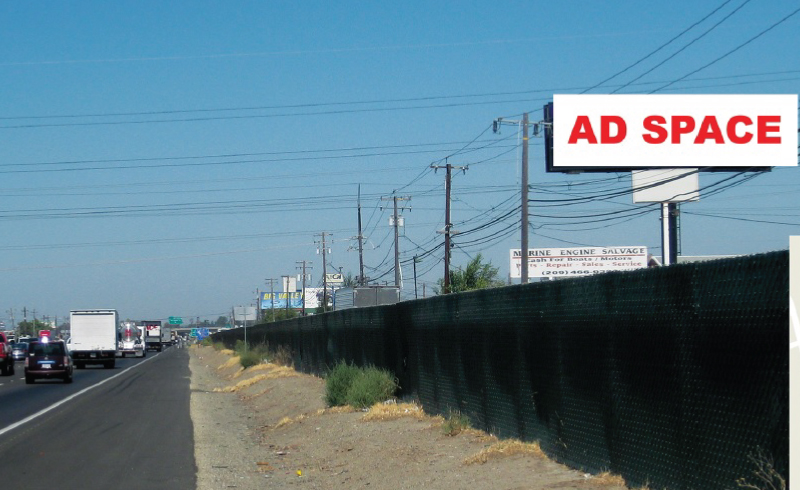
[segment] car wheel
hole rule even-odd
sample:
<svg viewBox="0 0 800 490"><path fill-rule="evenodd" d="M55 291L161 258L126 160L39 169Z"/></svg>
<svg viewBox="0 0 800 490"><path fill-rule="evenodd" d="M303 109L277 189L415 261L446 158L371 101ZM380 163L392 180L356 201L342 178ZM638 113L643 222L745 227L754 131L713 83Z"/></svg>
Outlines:
<svg viewBox="0 0 800 490"><path fill-rule="evenodd" d="M9 373L10 375L14 375L15 373L15 367L13 363L11 363L9 369Z"/></svg>
<svg viewBox="0 0 800 490"><path fill-rule="evenodd" d="M66 375L64 379L64 383L68 384L72 383L73 379L72 380L72 375Z"/></svg>
<svg viewBox="0 0 800 490"><path fill-rule="evenodd" d="M33 384L34 382L34 378L26 375L25 378L26 385L27 384Z"/></svg>

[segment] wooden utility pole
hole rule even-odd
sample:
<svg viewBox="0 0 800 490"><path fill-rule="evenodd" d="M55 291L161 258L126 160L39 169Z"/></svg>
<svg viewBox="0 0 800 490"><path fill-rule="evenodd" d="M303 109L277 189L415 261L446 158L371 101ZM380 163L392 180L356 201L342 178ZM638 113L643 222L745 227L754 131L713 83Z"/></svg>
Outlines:
<svg viewBox="0 0 800 490"><path fill-rule="evenodd" d="M302 288L301 299L302 303L301 310L301 316L306 316L305 305L305 295L307 274L306 269L309 268L314 268L309 264L313 263L304 260L300 261L296 261L296 264L302 264L296 267L301 270L302 276Z"/></svg>
<svg viewBox="0 0 800 490"><path fill-rule="evenodd" d="M451 235L455 232L452 230L451 209L450 203L451 201L451 193L452 169L455 168L465 171L469 167L463 166L456 166L446 163L445 167L446 171L445 188L446 199L445 208L445 226L444 233L445 237L444 246L445 247L444 266L443 294L448 294L450 290L450 261L452 244L451 243ZM443 168L440 166L430 165L435 169Z"/></svg>
<svg viewBox="0 0 800 490"><path fill-rule="evenodd" d="M398 201L406 201L412 198L409 196L400 197L393 193L393 196L388 198L384 197L380 198L383 200L393 200L393 215L394 237L394 245L395 251L394 260L394 264L395 286L400 288L401 284L401 280L399 244L399 217L398 210L403 208L398 208Z"/></svg>
<svg viewBox="0 0 800 490"><path fill-rule="evenodd" d="M522 181L521 196L521 284L527 284L529 280L528 275L528 199L528 130L529 118L528 113L524 113L522 123L522 166L521 177Z"/></svg>
<svg viewBox="0 0 800 490"><path fill-rule="evenodd" d="M363 243L362 222L361 209L360 194L361 187L359 183L358 192L358 201L357 205L358 209L358 237L359 265L359 275L358 284L362 286L366 284L366 280L364 276L363 248Z"/></svg>
<svg viewBox="0 0 800 490"><path fill-rule="evenodd" d="M273 324L275 321L275 310L274 285L273 283L274 279L269 277L270 287L271 309L271 315Z"/></svg>
<svg viewBox="0 0 800 490"><path fill-rule="evenodd" d="M327 253L326 236L333 236L329 233L323 232L320 234L321 238L321 242L323 265L323 311L327 311L327 264L326 255Z"/></svg>

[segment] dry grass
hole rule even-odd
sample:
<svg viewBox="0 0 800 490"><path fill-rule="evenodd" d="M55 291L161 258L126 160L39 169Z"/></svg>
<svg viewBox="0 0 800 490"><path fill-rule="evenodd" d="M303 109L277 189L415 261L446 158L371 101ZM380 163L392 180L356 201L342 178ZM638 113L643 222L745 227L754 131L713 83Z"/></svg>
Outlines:
<svg viewBox="0 0 800 490"><path fill-rule="evenodd" d="M386 421L409 417L419 420L424 420L426 416L421 407L412 403L398 403L384 404L380 403L372 406L366 414L360 419L363 421Z"/></svg>
<svg viewBox="0 0 800 490"><path fill-rule="evenodd" d="M234 385L222 388L214 388L213 392L235 392L253 385L265 379L267 379L267 375L262 374L241 381Z"/></svg>
<svg viewBox="0 0 800 490"><path fill-rule="evenodd" d="M224 363L220 365L220 366L216 369L221 370L236 366L236 365L240 364L240 360L239 356L233 356Z"/></svg>
<svg viewBox="0 0 800 490"><path fill-rule="evenodd" d="M230 349L222 349L218 352L231 356L235 356L236 354L234 350Z"/></svg>
<svg viewBox="0 0 800 490"><path fill-rule="evenodd" d="M305 419L309 418L309 414L302 414L294 418L288 417L284 417L272 428L273 430L290 425L297 423L301 423Z"/></svg>
<svg viewBox="0 0 800 490"><path fill-rule="evenodd" d="M624 479L619 475L614 474L607 471L597 475L592 478L592 481L601 485L612 486L617 486L626 487L626 483ZM648 489L642 488L638 490L646 490Z"/></svg>
<svg viewBox="0 0 800 490"><path fill-rule="evenodd" d="M316 415L319 416L327 414L334 414L353 413L357 411L354 407L347 405L342 406L336 406L317 410Z"/></svg>
<svg viewBox="0 0 800 490"><path fill-rule="evenodd" d="M527 455L546 458L545 454L541 449L538 442L531 443L527 443L517 440L502 440L484 449L477 454L468 458L464 462L465 465L479 464L484 464L490 460L493 459L515 455Z"/></svg>
<svg viewBox="0 0 800 490"><path fill-rule="evenodd" d="M267 377L262 379L273 379L291 377L299 376L300 374L291 367L281 366L270 363L262 363L239 371L233 375L234 379L239 377L246 372L247 374L257 371L268 371L266 374Z"/></svg>

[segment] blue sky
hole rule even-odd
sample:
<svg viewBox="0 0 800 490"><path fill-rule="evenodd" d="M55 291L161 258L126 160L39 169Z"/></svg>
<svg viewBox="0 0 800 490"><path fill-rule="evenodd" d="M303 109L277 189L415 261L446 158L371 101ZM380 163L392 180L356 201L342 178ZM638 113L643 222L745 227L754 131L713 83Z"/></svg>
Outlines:
<svg viewBox="0 0 800 490"><path fill-rule="evenodd" d="M381 197L410 196L401 243L405 297L413 297L412 257L429 251L441 242L444 223L444 175L430 164L470 166L453 179L453 221L457 231L477 230L457 238L451 265L460 266L480 252L507 276L509 248L518 248L519 152L517 128L505 125L498 135L490 131L494 118L518 119L524 111L538 121L542 105L556 93L578 93L625 69L715 10L719 10L659 52L590 93L609 93L682 51L619 93L642 93L679 78L733 50L799 8L796 2L701 2L455 2L37 2L6 2L0 5L0 119L0 237L0 319L21 318L22 307L53 318L76 308L113 307L125 318L201 317L214 320L235 305L251 304L270 278L297 274L296 261L313 261L313 281L321 279L322 259L316 252L319 232L332 233L330 266L358 273L356 195L361 183L367 275L393 281L390 213ZM796 168L779 168L765 175L702 174L701 202L682 205L681 251L684 255L749 254L788 248L788 236L800 234L800 175ZM660 256L660 227L657 208L633 205L629 195L617 199L571 206L532 202L531 246L644 245ZM727 57L660 93L798 93L800 85L800 17L798 13ZM531 200L597 195L630 187L630 174L545 174L541 139L531 140ZM427 254L416 269L428 292L442 275L442 247Z"/></svg>

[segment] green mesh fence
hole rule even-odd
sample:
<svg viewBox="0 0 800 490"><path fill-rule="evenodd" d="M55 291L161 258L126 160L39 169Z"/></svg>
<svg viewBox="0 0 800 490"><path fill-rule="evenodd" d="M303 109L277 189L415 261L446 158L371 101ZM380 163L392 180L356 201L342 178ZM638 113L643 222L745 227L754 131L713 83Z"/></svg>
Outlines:
<svg viewBox="0 0 800 490"><path fill-rule="evenodd" d="M248 341L290 347L298 370L322 375L340 359L387 368L396 373L404 396L419 399L427 413L444 414L455 408L470 418L473 425L501 436L539 442L550 458L589 472L611 471L624 477L630 486L677 489L736 488L736 478L751 476L755 466L747 457L760 451L773 459L776 470L788 480L788 251L761 255L585 278L492 289L405 302L390 306L348 310L248 328ZM239 328L215 335L231 346L244 333Z"/></svg>

